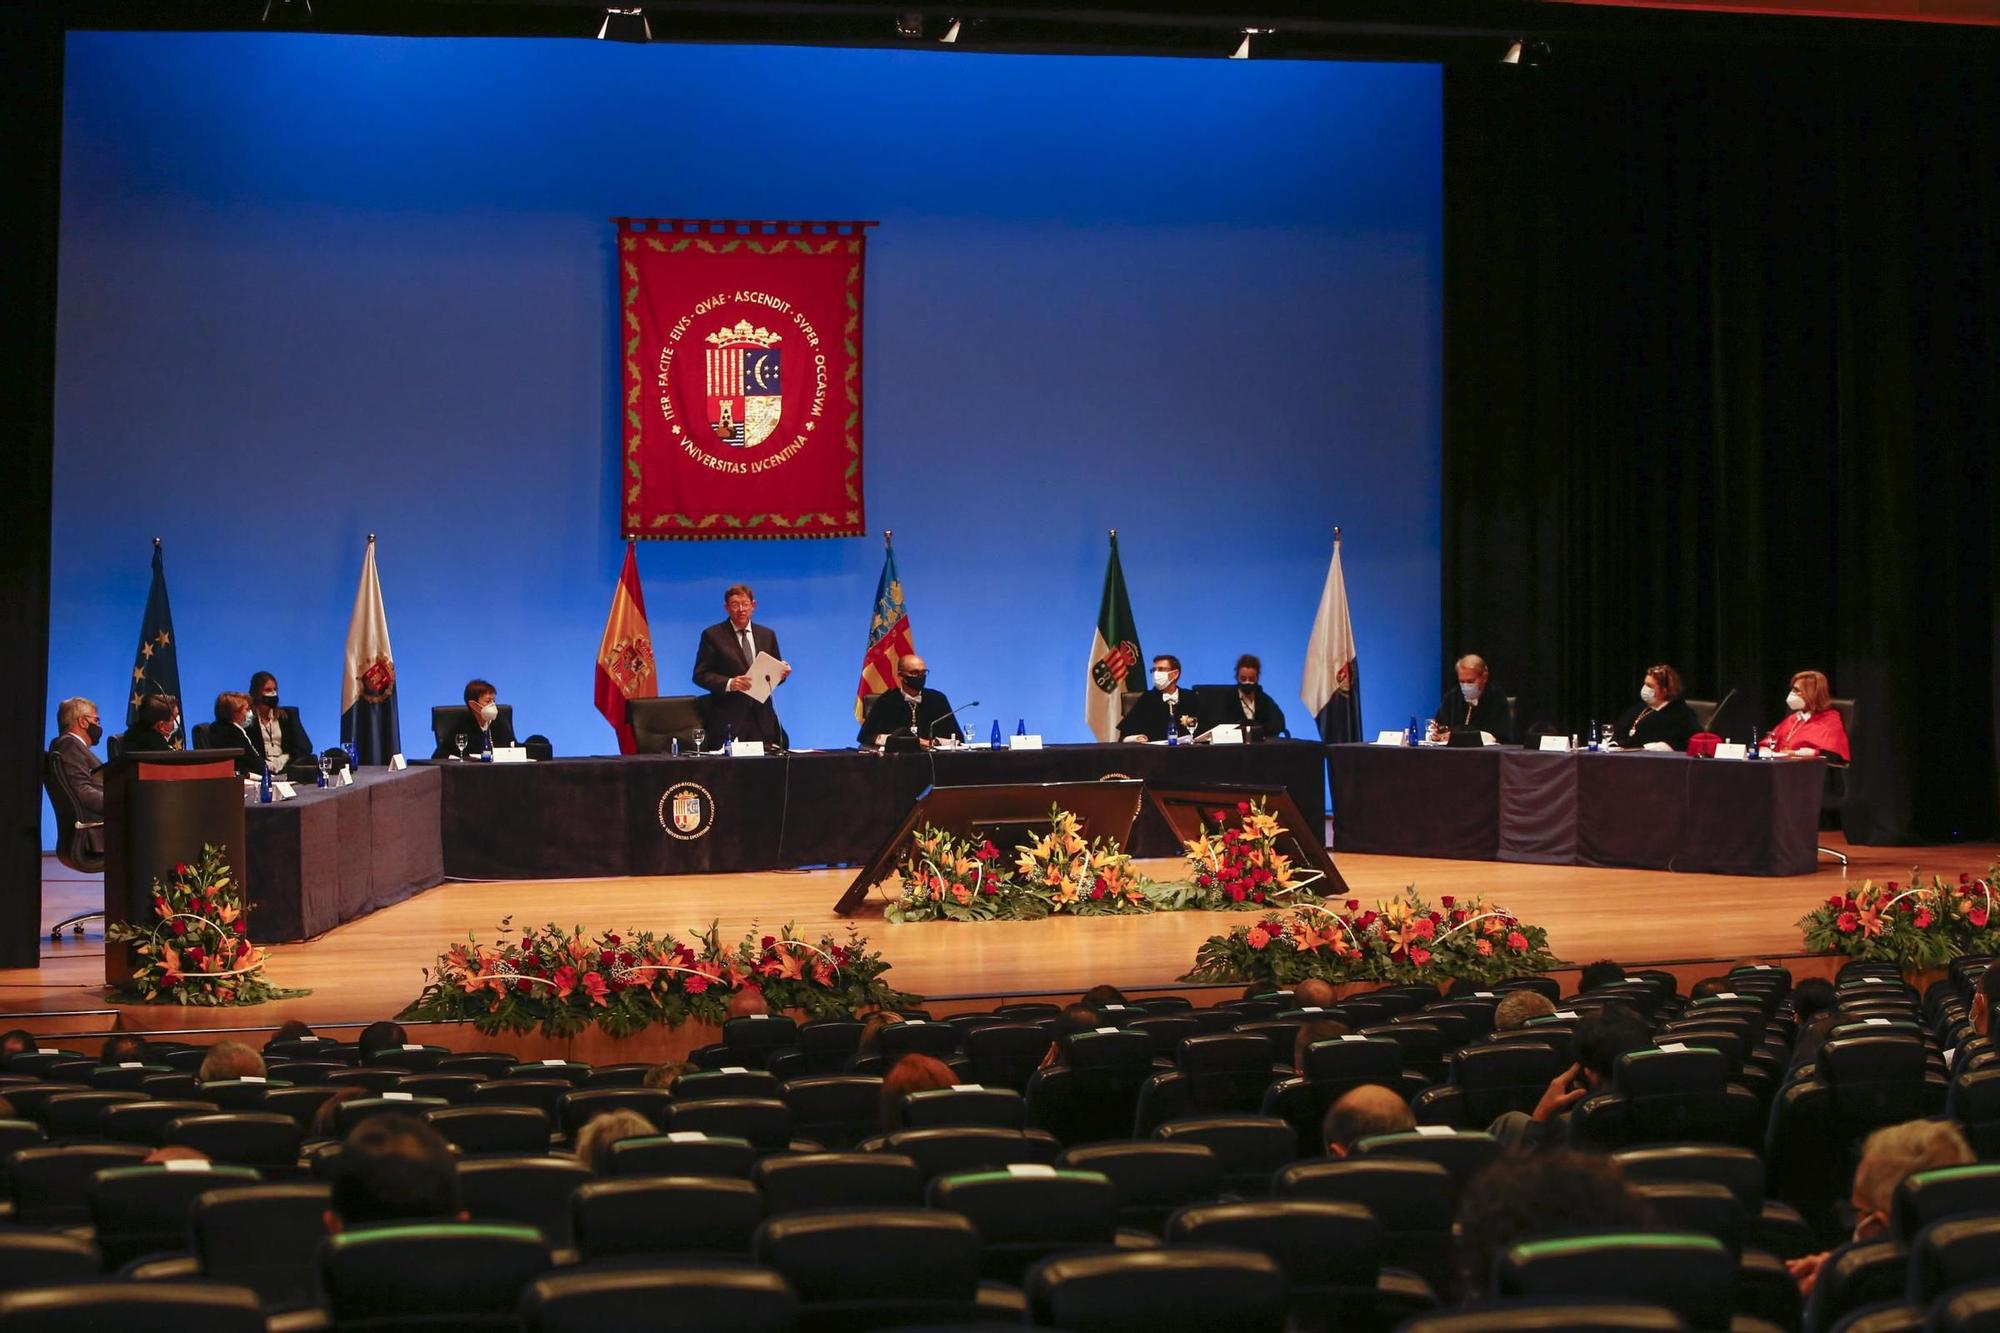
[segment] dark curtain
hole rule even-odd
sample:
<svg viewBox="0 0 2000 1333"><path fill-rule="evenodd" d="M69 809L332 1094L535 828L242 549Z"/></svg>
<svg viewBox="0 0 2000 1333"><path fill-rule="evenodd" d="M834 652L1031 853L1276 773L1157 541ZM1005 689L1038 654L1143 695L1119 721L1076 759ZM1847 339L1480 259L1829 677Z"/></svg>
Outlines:
<svg viewBox="0 0 2000 1333"><path fill-rule="evenodd" d="M63 41L60 28L33 5L0 5L0 212L0 312L0 496L0 731L0 870L0 967L37 965L41 914L40 758L50 737L44 734L49 611L50 523L60 116Z"/></svg>
<svg viewBox="0 0 2000 1333"><path fill-rule="evenodd" d="M2000 72L1983 37L1970 56L1930 48L1800 55L1769 51L1609 64L1446 70L1446 325L1443 594L1447 654L1478 650L1522 690L1524 720L1571 732L1630 703L1649 665L1673 663L1697 699L1739 690L1733 731L1776 721L1791 673L1814 666L1857 703L1848 834L1863 843L1991 837L1996 829L1996 641L1994 485L2000 478Z"/></svg>

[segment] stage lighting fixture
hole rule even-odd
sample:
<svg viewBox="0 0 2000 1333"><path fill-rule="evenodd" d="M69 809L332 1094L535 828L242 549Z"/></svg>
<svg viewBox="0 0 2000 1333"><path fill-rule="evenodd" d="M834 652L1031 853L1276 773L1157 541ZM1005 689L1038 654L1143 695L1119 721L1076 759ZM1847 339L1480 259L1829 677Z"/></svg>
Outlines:
<svg viewBox="0 0 2000 1333"><path fill-rule="evenodd" d="M293 0L265 0L260 21L265 23L269 23L274 8L278 3L282 3L287 17L291 16ZM304 8L304 15L307 20L311 20L313 15L311 0L300 0Z"/></svg>
<svg viewBox="0 0 2000 1333"><path fill-rule="evenodd" d="M650 26L642 7L615 7L605 9L603 18L596 36L598 40L610 40L643 43L651 41Z"/></svg>
<svg viewBox="0 0 2000 1333"><path fill-rule="evenodd" d="M947 30L940 40L945 44L956 44L961 34L962 27L961 20L953 17L950 22Z"/></svg>
<svg viewBox="0 0 2000 1333"><path fill-rule="evenodd" d="M1515 40L1507 49L1501 59L1501 63L1529 67L1539 66L1549 55L1549 47L1545 41L1523 37Z"/></svg>
<svg viewBox="0 0 2000 1333"><path fill-rule="evenodd" d="M1231 55L1231 59L1247 59L1251 57L1253 37L1272 35L1276 29L1268 28L1245 27L1241 31L1241 42Z"/></svg>
<svg viewBox="0 0 2000 1333"><path fill-rule="evenodd" d="M897 14L896 29L899 36L909 40L921 40L924 29L924 14L912 11Z"/></svg>

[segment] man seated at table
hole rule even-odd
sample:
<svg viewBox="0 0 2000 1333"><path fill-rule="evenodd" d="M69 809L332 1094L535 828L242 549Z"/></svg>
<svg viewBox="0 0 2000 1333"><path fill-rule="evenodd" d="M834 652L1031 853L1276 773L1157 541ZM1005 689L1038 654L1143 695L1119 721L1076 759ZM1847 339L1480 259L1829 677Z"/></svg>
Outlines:
<svg viewBox="0 0 2000 1333"><path fill-rule="evenodd" d="M180 712L177 699L172 695L154 694L141 698L135 721L121 737L121 753L165 752L183 749L180 739Z"/></svg>
<svg viewBox="0 0 2000 1333"><path fill-rule="evenodd" d="M891 735L914 735L922 748L930 748L935 740L943 738L959 741L964 738L945 692L927 688L927 663L915 653L900 657L898 664L898 689L886 692L874 701L859 730L858 739L863 746L879 746Z"/></svg>
<svg viewBox="0 0 2000 1333"><path fill-rule="evenodd" d="M242 692L224 691L217 696L214 709L214 724L208 732L208 748L233 751L236 770L242 776L257 776L266 771L266 760L254 736L250 696Z"/></svg>
<svg viewBox="0 0 2000 1333"><path fill-rule="evenodd" d="M278 680L269 671L257 671L251 678L249 693L252 706L253 737L274 777L292 776L309 778L316 762L312 744L299 719L298 708L281 704Z"/></svg>
<svg viewBox="0 0 2000 1333"><path fill-rule="evenodd" d="M1245 653L1238 658L1235 669L1236 691L1232 703L1223 707L1220 716L1210 719L1212 725L1240 725L1258 727L1264 736L1270 737L1286 734L1286 722L1282 710L1275 701L1261 689L1261 661L1256 655Z"/></svg>
<svg viewBox="0 0 2000 1333"><path fill-rule="evenodd" d="M104 798L101 765L93 747L103 736L98 706L93 702L80 696L62 700L58 707L57 721L62 732L50 743L50 748L62 770L62 779L77 807L76 818L85 824L102 823ZM83 830L86 849L97 856L103 853L103 828Z"/></svg>
<svg viewBox="0 0 2000 1333"><path fill-rule="evenodd" d="M1504 693L1491 687L1489 666L1483 658L1475 654L1467 654L1455 662L1457 685L1446 692L1432 720L1431 738L1441 742L1448 741L1454 731L1490 735L1495 743L1510 744L1514 738Z"/></svg>
<svg viewBox="0 0 2000 1333"><path fill-rule="evenodd" d="M1118 725L1121 740L1141 742L1168 737L1170 731L1189 738L1200 730L1203 722L1195 694L1180 689L1181 666L1178 657L1163 654L1154 656L1152 672L1153 686L1135 702Z"/></svg>
<svg viewBox="0 0 2000 1333"><path fill-rule="evenodd" d="M462 734L467 738L466 755L481 755L491 748L513 747L517 743L510 719L501 716L496 700L496 687L485 679L473 678L464 687L464 699L467 716L461 728L441 737L432 758L440 759L457 754L457 737Z"/></svg>

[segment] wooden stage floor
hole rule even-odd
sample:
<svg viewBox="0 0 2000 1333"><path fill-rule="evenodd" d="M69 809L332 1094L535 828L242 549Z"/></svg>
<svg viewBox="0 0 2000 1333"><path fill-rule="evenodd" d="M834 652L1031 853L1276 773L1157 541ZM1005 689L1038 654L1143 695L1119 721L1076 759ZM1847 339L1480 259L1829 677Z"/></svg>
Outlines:
<svg viewBox="0 0 2000 1333"><path fill-rule="evenodd" d="M443 947L473 929L490 939L500 918L688 932L719 919L725 938L791 921L812 934L846 927L830 910L850 872L804 871L724 876L446 884L308 942L273 947L269 974L276 984L311 989L310 996L251 1009L108 1006L102 982L102 926L43 945L39 969L0 970L0 1023L80 1034L112 1030L265 1029L295 1016L318 1026L348 1025L391 1015L419 992L423 969ZM1337 858L1355 896L1371 903L1414 884L1425 896L1487 894L1518 915L1548 928L1554 952L1576 964L1607 956L1628 964L1684 964L1700 976L1739 958L1781 958L1801 954L1797 919L1842 884L1841 869L1829 859L1815 876L1771 879L1347 855ZM894 964L889 978L902 989L934 999L1073 994L1104 981L1128 988L1173 987L1205 937L1248 919L1238 914L1174 913L1127 919L1054 919L1023 923L887 925L876 897L855 922ZM2000 851L1989 843L1941 847L1851 848L1850 880L1907 878L1913 864L1946 875L1986 871ZM44 888L45 925L100 902L100 880L71 876L50 858ZM1177 873L1174 861L1148 866L1163 877Z"/></svg>

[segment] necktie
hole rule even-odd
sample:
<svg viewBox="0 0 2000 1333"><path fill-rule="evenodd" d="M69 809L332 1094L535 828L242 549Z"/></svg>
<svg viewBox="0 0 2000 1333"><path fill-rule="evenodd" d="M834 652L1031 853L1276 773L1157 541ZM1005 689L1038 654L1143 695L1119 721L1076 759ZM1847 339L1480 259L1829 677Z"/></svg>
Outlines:
<svg viewBox="0 0 2000 1333"><path fill-rule="evenodd" d="M755 656L750 631L746 628L738 631L739 644L742 652L746 673Z"/></svg>

